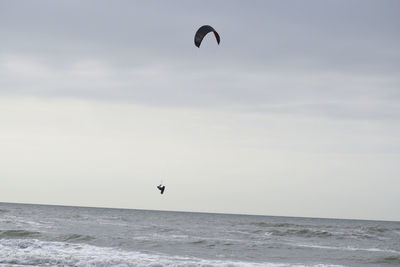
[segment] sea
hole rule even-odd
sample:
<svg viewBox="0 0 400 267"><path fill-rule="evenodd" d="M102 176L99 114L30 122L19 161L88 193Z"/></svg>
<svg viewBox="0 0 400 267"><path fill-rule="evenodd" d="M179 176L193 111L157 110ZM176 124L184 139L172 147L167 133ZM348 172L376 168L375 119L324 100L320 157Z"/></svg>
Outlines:
<svg viewBox="0 0 400 267"><path fill-rule="evenodd" d="M400 222L332 219L287 217L240 215L142 210L80 207L0 203L0 266L121 266L259 266L400 266Z"/></svg>

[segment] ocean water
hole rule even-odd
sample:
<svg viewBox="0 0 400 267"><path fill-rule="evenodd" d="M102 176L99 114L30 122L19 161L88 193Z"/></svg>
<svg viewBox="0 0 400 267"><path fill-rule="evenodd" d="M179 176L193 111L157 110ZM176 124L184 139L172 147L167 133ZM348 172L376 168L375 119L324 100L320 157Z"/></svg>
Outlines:
<svg viewBox="0 0 400 267"><path fill-rule="evenodd" d="M0 203L0 266L233 266L400 266L400 222L367 221L285 217L216 214L158 211L95 208L14 204Z"/></svg>

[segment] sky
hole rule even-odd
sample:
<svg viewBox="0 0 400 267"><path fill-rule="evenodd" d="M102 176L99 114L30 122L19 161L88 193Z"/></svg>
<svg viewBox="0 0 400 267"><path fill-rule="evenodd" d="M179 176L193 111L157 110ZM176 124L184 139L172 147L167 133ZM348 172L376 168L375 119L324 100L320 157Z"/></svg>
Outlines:
<svg viewBox="0 0 400 267"><path fill-rule="evenodd" d="M0 0L0 202L8 202L164 210L312 217L388 220L400 220L400 31L400 1L337 0L333 1L152 1L73 1L22 1ZM212 25L222 38L218 46L212 34L206 36L200 48L193 45L194 33L204 24ZM160 195L156 187L161 181L167 186L164 195Z"/></svg>

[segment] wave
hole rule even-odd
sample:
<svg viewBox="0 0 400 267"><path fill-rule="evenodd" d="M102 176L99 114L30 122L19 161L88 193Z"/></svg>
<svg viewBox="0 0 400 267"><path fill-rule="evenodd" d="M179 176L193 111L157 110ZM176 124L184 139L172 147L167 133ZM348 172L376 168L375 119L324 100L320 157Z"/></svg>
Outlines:
<svg viewBox="0 0 400 267"><path fill-rule="evenodd" d="M288 223L274 223L258 222L251 222L250 225L253 225L261 227L278 227L276 228L283 227L293 227L300 226L300 225Z"/></svg>
<svg viewBox="0 0 400 267"><path fill-rule="evenodd" d="M248 232L242 231L239 233L248 234L260 234L266 236L293 236L310 238L317 237L322 238L334 236L338 236L338 233L324 230L313 229L309 228L296 227L286 228L285 224L282 224L282 228L278 229L275 229L271 227L268 227L268 229L258 229L248 230Z"/></svg>
<svg viewBox="0 0 400 267"><path fill-rule="evenodd" d="M293 236L310 238L317 237L329 237L334 235L333 233L326 231L315 230L307 229L289 229L285 230L272 230L268 231L269 235L280 236Z"/></svg>
<svg viewBox="0 0 400 267"><path fill-rule="evenodd" d="M259 227L256 229L249 230L250 234L264 234L268 236L272 235L273 236L294 236L310 238L317 237L323 238L328 237L335 236L338 234L334 232L326 230L326 228L333 228L329 226L324 226L323 228L319 226L303 224L283 223L278 223L256 222L252 222L251 225Z"/></svg>
<svg viewBox="0 0 400 267"><path fill-rule="evenodd" d="M47 242L34 239L28 240L21 240L11 239L9 240L0 240L0 265L7 266L29 265L30 266L79 266L83 267L88 266L94 267L99 266L198 266L268 266L273 267L296 266L304 266L304 264L272 263L264 262L260 263L254 262L246 262L226 260L216 260L160 254L153 254L134 251L125 251L114 248L106 247L98 247L90 245L61 242ZM312 266L322 267L323 266L337 266L339 265L320 264L316 264Z"/></svg>
<svg viewBox="0 0 400 267"><path fill-rule="evenodd" d="M203 239L199 240L198 240L190 242L190 244L196 245L200 245L208 243L207 242L207 241Z"/></svg>
<svg viewBox="0 0 400 267"><path fill-rule="evenodd" d="M326 246L322 245L304 244L289 244L291 245L300 247L304 247L322 249L336 250L353 251L360 251L375 252L390 253L395 254L399 254L400 256L400 251L393 250L389 249L371 248L362 248L347 246L349 247L344 247Z"/></svg>
<svg viewBox="0 0 400 267"><path fill-rule="evenodd" d="M368 233L374 234L378 234L386 232L391 231L390 229L378 226L370 226L368 227L363 227L362 229L366 231Z"/></svg>
<svg viewBox="0 0 400 267"><path fill-rule="evenodd" d="M386 233L386 236L390 235L386 232L393 230L381 227L374 227L353 231L341 231L339 230L335 231L323 229L319 229L300 227L293 227L289 228L279 228L257 229L249 231L250 234L264 234L268 236L277 236L281 237L288 236L292 237L315 238L325 238L332 237L338 239L345 239L349 238L356 239L377 239L382 240L386 238L383 233ZM400 235L400 232L396 233Z"/></svg>
<svg viewBox="0 0 400 267"><path fill-rule="evenodd" d="M372 263L379 264L389 264L400 265L400 256L387 256L389 257L384 257L380 258L377 260Z"/></svg>
<svg viewBox="0 0 400 267"><path fill-rule="evenodd" d="M41 234L39 232L35 232L23 230L3 230L1 231L0 232L0 238L20 238L35 237Z"/></svg>
<svg viewBox="0 0 400 267"><path fill-rule="evenodd" d="M90 241L95 239L94 237L87 235L74 234L70 234L68 235L63 236L58 240L67 242L77 242Z"/></svg>
<svg viewBox="0 0 400 267"><path fill-rule="evenodd" d="M6 213L10 211L6 209L0 209L0 213Z"/></svg>

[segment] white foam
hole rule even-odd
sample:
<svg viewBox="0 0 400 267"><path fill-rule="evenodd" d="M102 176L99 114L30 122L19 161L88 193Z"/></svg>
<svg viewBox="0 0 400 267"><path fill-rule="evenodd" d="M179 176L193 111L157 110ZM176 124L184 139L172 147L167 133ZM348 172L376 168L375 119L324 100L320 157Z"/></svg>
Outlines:
<svg viewBox="0 0 400 267"><path fill-rule="evenodd" d="M14 227L25 227L28 225L29 227L37 229L42 228L49 228L51 227L50 223L42 221L30 221L13 215L6 214L6 215L1 217L0 219L0 223L9 224L10 224Z"/></svg>
<svg viewBox="0 0 400 267"><path fill-rule="evenodd" d="M353 247L349 246L345 247L325 246L323 245L303 244L295 244L295 246L304 247L314 248L323 249L337 250L354 251L359 251L378 252L391 253L396 254L400 254L400 251L393 250L389 249L369 248L363 248Z"/></svg>
<svg viewBox="0 0 400 267"><path fill-rule="evenodd" d="M68 266L85 267L108 266L126 267L133 266L260 266L275 267L294 266L298 267L307 265L298 264L270 263L240 262L234 261L214 260L202 259L193 257L173 256L158 254L143 253L134 251L123 251L118 249L106 247L99 247L83 244L75 244L60 242L49 242L32 239L2 239L0 242L0 266L21 266L25 265L34 266ZM335 266L331 265L317 264L318 267L329 266Z"/></svg>
<svg viewBox="0 0 400 267"><path fill-rule="evenodd" d="M265 234L263 235L268 236L272 236L273 233L271 232L265 232Z"/></svg>

